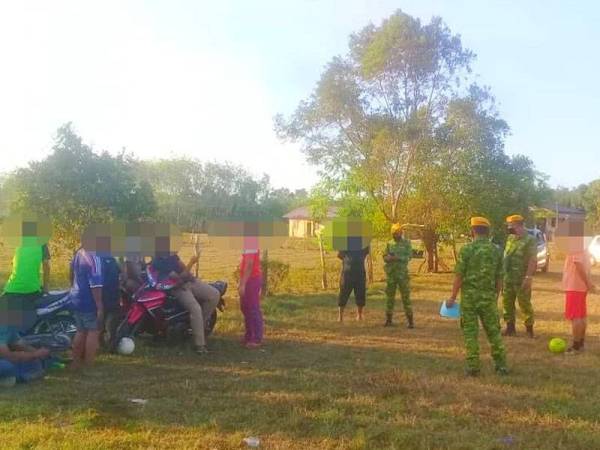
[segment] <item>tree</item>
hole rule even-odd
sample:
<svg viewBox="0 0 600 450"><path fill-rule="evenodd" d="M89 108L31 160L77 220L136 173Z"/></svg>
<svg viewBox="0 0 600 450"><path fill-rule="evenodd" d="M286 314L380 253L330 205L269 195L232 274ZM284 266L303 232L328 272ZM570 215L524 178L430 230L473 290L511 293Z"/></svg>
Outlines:
<svg viewBox="0 0 600 450"><path fill-rule="evenodd" d="M88 224L111 221L115 219L126 220L148 219L153 215L156 207L151 186L136 177L134 169L135 161L124 153L114 157L105 152L97 155L75 132L69 122L58 129L52 154L43 160L30 163L28 167L15 172L13 176L17 194L13 207L18 210L34 212L52 218L55 236L74 249L78 245L81 232Z"/></svg>
<svg viewBox="0 0 600 450"><path fill-rule="evenodd" d="M583 205L588 214L588 222L594 231L595 232L600 232L600 179L592 181L587 187L583 196Z"/></svg>
<svg viewBox="0 0 600 450"><path fill-rule="evenodd" d="M401 203L406 197L415 168L415 163L422 152L430 149L435 131L442 121L450 99L455 96L474 56L469 50L463 49L459 36L453 35L440 18L433 18L428 25L398 10L379 26L370 25L350 37L350 53L344 57L335 57L328 65L310 98L302 102L288 121L281 116L276 116L276 130L281 138L300 142L310 161L338 180L351 176L375 203L388 222L399 221Z"/></svg>

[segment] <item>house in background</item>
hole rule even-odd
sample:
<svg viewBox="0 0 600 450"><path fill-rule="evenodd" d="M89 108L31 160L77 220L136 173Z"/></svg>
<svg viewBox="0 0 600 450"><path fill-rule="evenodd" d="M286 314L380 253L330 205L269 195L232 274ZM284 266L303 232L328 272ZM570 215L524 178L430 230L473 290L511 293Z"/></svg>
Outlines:
<svg viewBox="0 0 600 450"><path fill-rule="evenodd" d="M283 216L283 218L288 220L289 224L289 236L301 238L312 237L316 237L316 232L322 228L321 224L313 220L311 216L310 209L308 206L302 206L291 211ZM333 206L328 208L326 218L331 219L336 217L339 209L338 207Z"/></svg>
<svg viewBox="0 0 600 450"><path fill-rule="evenodd" d="M548 241L554 241L554 235L559 223L570 222L585 222L586 218L586 211L582 209L567 207L557 205L553 207L538 208L540 207L531 207L530 209L534 215L536 228L543 232L545 234Z"/></svg>

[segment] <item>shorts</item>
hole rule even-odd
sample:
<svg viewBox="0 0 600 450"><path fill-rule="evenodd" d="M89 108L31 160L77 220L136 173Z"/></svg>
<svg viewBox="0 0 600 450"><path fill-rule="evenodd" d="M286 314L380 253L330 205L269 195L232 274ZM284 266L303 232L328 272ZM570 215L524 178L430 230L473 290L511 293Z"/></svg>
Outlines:
<svg viewBox="0 0 600 450"><path fill-rule="evenodd" d="M351 293L354 292L355 301L357 306L364 307L366 303L366 273L360 273L342 272L340 279L340 289L338 299L338 307L345 307L349 299Z"/></svg>
<svg viewBox="0 0 600 450"><path fill-rule="evenodd" d="M587 308L586 304L587 292L571 291L566 291L565 296L565 317L567 320L582 319L587 317Z"/></svg>
<svg viewBox="0 0 600 450"><path fill-rule="evenodd" d="M83 312L73 311L73 315L77 331L96 331L100 328L98 324L97 316L97 312Z"/></svg>

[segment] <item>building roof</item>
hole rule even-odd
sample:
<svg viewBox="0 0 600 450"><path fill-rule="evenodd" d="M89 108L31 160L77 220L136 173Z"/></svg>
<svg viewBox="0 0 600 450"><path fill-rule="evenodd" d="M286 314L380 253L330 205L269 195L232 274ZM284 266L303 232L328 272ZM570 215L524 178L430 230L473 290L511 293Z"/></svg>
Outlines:
<svg viewBox="0 0 600 450"><path fill-rule="evenodd" d="M289 212L283 216L284 219L307 220L313 220L311 215L309 206L301 206ZM327 211L327 218L333 218L337 216L339 208L334 206L330 206Z"/></svg>
<svg viewBox="0 0 600 450"><path fill-rule="evenodd" d="M542 208L534 207L530 207L530 211L538 211L547 213L547 215L552 216L556 216L556 214L561 215L586 215L586 210L579 208L568 207L559 205L546 205Z"/></svg>

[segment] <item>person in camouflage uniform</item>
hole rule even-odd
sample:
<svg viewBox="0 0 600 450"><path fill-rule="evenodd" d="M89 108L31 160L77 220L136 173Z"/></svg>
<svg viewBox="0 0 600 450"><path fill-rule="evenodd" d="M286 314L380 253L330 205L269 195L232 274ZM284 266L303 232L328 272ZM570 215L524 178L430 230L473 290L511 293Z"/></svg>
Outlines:
<svg viewBox="0 0 600 450"><path fill-rule="evenodd" d="M395 296L397 288L400 291L404 312L407 319L408 328L414 328L414 324L412 306L410 298L410 280L408 270L408 264L412 256L412 248L410 240L403 238L402 227L400 224L393 224L391 228L391 232L393 239L387 243L383 257L385 264L384 268L386 275L386 319L385 326L391 326L395 304Z"/></svg>
<svg viewBox="0 0 600 450"><path fill-rule="evenodd" d="M497 304L498 296L502 288L502 254L500 249L490 241L489 235L490 222L484 217L473 217L471 223L473 241L461 249L455 272L455 278L451 297L446 303L449 308L453 306L459 291L461 292L461 320L466 350L466 375L471 376L477 376L480 371L479 346L478 337L480 320L491 347L491 353L495 363L496 372L503 375L509 373L506 364L506 352L502 339Z"/></svg>
<svg viewBox="0 0 600 450"><path fill-rule="evenodd" d="M504 319L506 323L506 329L503 334L507 336L512 336L516 335L515 320L515 302L517 299L520 310L524 317L524 323L529 337L533 337L534 313L531 301L532 279L537 267L537 243L535 238L529 235L524 225L524 218L519 215L513 215L506 218L509 233L504 252L504 284L503 301Z"/></svg>

